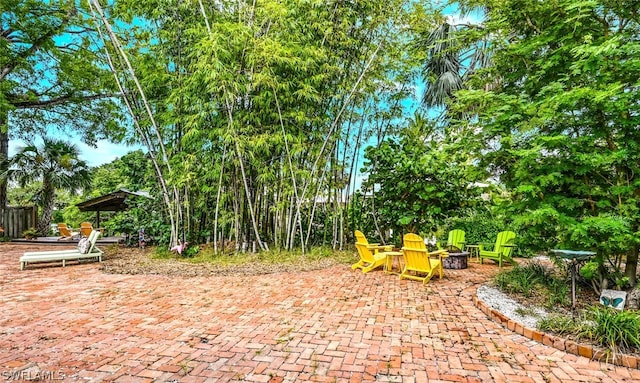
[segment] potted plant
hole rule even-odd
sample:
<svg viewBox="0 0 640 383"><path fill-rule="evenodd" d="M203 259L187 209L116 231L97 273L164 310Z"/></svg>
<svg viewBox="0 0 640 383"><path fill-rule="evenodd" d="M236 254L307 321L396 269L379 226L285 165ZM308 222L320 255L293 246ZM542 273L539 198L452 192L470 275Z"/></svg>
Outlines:
<svg viewBox="0 0 640 383"><path fill-rule="evenodd" d="M38 235L38 233L36 229L32 227L22 232L25 239L30 240L37 239Z"/></svg>

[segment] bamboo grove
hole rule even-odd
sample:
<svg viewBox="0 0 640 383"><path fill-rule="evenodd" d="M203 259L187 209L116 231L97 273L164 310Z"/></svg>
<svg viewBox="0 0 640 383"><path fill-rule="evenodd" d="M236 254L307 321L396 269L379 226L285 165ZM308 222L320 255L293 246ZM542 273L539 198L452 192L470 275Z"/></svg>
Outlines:
<svg viewBox="0 0 640 383"><path fill-rule="evenodd" d="M155 161L156 174L172 225L172 241L187 236L217 244L230 240L251 250L306 248L312 244L324 243L341 248L345 235L348 200L355 187L351 180L362 160L356 155L367 142L381 140L392 120L401 116L400 101L408 95L407 74L402 25L407 2L395 1L236 1L232 2L176 1L118 1L111 7L101 7L97 0L90 3L106 52L136 126L135 137L144 142Z"/></svg>
<svg viewBox="0 0 640 383"><path fill-rule="evenodd" d="M597 250L602 274L618 268L623 255L627 262L625 277L634 285L639 245L638 95L640 23L636 1L478 1L436 2L400 0L105 0L75 1L3 0L0 30L0 166L5 166L7 137L47 136L47 124L61 125L91 145L101 138L143 145L152 171L139 175L135 182L157 197L153 211L165 244L187 240L192 243L234 244L236 250L308 250L316 244L344 248L355 228L375 231L377 242L383 232L419 231L427 236L464 222L470 238L486 239L505 226L518 231L521 247L533 253L560 246ZM477 16L474 21L464 20L465 9ZM0 205L6 199L0 176ZM123 162L146 168L132 157Z"/></svg>

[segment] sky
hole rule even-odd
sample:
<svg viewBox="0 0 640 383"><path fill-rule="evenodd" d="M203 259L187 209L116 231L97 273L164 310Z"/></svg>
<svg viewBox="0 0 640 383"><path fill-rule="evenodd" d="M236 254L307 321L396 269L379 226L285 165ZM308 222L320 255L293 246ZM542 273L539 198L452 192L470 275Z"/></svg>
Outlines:
<svg viewBox="0 0 640 383"><path fill-rule="evenodd" d="M81 154L80 158L85 161L91 166L98 166L107 163L109 163L118 158L134 150L139 149L136 147L132 147L121 144L115 144L105 140L98 141L96 148L91 147L77 140L72 142L80 149Z"/></svg>
<svg viewBox="0 0 640 383"><path fill-rule="evenodd" d="M63 136L55 130L52 130L49 137L52 138L63 139L71 142L79 148L80 152L80 159L86 161L89 166L95 167L112 161L132 151L139 149L138 147L127 146L123 144L115 144L105 140L98 141L96 148L89 146L76 138L74 139L67 136ZM22 148L26 145L24 141L18 140L9 140L9 156L11 157ZM40 145L43 140L36 140L36 145Z"/></svg>

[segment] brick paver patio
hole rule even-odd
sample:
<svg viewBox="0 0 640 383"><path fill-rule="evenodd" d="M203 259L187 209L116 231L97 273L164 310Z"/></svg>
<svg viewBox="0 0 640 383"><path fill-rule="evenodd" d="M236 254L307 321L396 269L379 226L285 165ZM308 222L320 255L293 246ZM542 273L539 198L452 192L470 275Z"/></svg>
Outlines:
<svg viewBox="0 0 640 383"><path fill-rule="evenodd" d="M284 273L257 276L180 278L148 275L111 275L101 272L99 263L19 271L18 259L22 252L37 250L33 247L0 244L0 381L37 376L83 382L414 382L640 382L640 371L589 360L548 347L514 333L487 318L472 302L477 287L497 271L497 266L472 263L466 270L446 270L444 280L434 279L427 285L375 271L364 275L345 266L298 274Z"/></svg>

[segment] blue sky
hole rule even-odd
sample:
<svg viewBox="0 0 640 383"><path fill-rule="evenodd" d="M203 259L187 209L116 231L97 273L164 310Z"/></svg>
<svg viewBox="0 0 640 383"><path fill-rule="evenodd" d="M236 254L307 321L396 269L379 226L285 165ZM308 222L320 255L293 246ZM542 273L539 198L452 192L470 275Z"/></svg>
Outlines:
<svg viewBox="0 0 640 383"><path fill-rule="evenodd" d="M115 144L105 140L98 141L96 148L88 146L79 139L75 138L69 139L71 137L64 136L54 128L49 133L49 137L53 138L64 139L71 142L79 148L81 154L80 158L85 161L91 166L97 166L111 162L117 158L119 158L131 151L139 149L137 147L133 147L122 144ZM9 140L9 157L13 156L18 151L26 145L22 140ZM36 144L41 144L43 140L36 140Z"/></svg>

